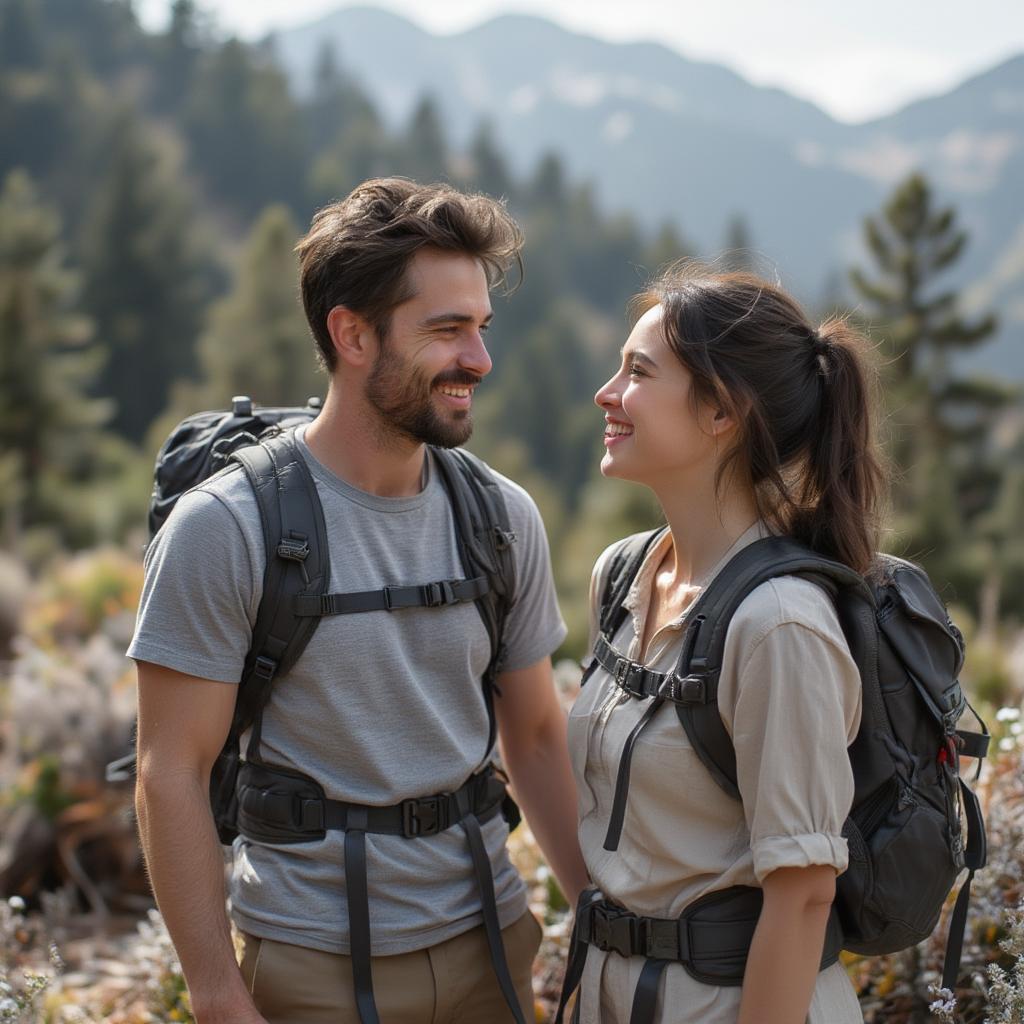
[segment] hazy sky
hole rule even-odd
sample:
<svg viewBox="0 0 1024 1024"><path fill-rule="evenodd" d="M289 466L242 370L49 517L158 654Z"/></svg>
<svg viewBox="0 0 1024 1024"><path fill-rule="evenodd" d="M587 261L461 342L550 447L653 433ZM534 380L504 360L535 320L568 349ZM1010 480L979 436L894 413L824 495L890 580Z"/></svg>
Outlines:
<svg viewBox="0 0 1024 1024"><path fill-rule="evenodd" d="M544 0L385 0L371 5L401 13L433 32L448 33L467 28L499 13L515 11L539 14L575 30L611 40L658 40L689 57L723 62L756 83L777 85L817 103L837 118L854 122L889 112L910 100L940 92L1010 56L1024 52L1024 4L1016 0L861 0L854 4L837 0L786 0L779 4L756 0L699 0ZM307 22L349 3L330 0L199 0L201 7L213 14L220 29L256 39L271 29ZM136 0L136 7L148 28L165 24L169 0Z"/></svg>

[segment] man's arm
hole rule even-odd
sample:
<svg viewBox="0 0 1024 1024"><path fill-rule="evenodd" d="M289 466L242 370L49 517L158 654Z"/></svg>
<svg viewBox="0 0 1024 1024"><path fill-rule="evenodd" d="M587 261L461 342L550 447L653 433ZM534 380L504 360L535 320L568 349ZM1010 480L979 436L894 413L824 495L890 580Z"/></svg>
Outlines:
<svg viewBox="0 0 1024 1024"><path fill-rule="evenodd" d="M527 668L500 673L497 680L501 694L494 703L503 759L518 801L567 899L574 905L582 889L590 883L578 842L576 789L568 755L566 718L555 691L550 658L546 657Z"/></svg>
<svg viewBox="0 0 1024 1024"><path fill-rule="evenodd" d="M738 1024L805 1024L821 961L826 928L835 890L836 869L829 864L797 868L778 868L763 879L764 903L751 946L744 976Z"/></svg>
<svg viewBox="0 0 1024 1024"><path fill-rule="evenodd" d="M154 893L182 964L197 1024L267 1024L253 1003L237 966L225 906L223 857L209 804L209 774L229 732L238 687L195 677L141 660L138 664L138 776L136 802L142 844Z"/></svg>

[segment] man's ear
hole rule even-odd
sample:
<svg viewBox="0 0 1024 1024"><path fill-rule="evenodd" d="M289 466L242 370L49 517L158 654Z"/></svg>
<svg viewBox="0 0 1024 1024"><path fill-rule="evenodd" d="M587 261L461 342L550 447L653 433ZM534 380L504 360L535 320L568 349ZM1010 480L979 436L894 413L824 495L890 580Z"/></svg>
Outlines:
<svg viewBox="0 0 1024 1024"><path fill-rule="evenodd" d="M326 318L327 329L339 361L351 366L366 366L376 358L378 347L377 334L364 317L344 306L339 305L332 308Z"/></svg>

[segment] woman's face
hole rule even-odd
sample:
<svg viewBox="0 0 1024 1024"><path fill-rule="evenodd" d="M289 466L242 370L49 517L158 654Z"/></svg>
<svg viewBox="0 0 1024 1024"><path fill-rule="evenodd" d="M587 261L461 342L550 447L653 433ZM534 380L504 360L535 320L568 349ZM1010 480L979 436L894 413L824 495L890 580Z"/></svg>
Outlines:
<svg viewBox="0 0 1024 1024"><path fill-rule="evenodd" d="M669 348L662 329L662 306L650 309L637 323L622 349L622 363L617 373L595 395L595 403L605 412L605 454L601 463L602 475L635 481L655 487L661 481L694 479L696 475L715 474L725 417L703 404L695 412L691 394L691 376Z"/></svg>

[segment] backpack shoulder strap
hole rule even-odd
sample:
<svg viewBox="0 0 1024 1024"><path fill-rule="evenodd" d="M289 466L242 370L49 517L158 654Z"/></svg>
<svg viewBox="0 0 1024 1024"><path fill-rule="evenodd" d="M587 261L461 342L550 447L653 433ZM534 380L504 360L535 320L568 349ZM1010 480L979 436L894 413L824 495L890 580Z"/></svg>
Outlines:
<svg viewBox="0 0 1024 1024"><path fill-rule="evenodd" d="M718 705L718 685L729 624L739 605L756 587L770 579L790 575L805 577L823 587L831 597L853 595L873 620L873 595L863 578L849 567L820 555L791 538L769 537L750 544L728 562L700 596L690 614L673 687L673 698L678 716L695 750L717 783L727 794L739 799L735 749L722 721ZM844 622L844 633L848 634L848 625Z"/></svg>
<svg viewBox="0 0 1024 1024"><path fill-rule="evenodd" d="M504 653L503 636L507 614L516 596L516 566L512 549L517 537L511 527L505 500L496 477L483 461L461 448L448 449L433 447L432 452L452 507L458 550L465 571L471 576L483 572L490 585L475 603L487 632L491 647L491 657L483 678L483 687L489 722L488 751L492 748L496 738L496 725L493 702L497 690L495 679Z"/></svg>
<svg viewBox="0 0 1024 1024"><path fill-rule="evenodd" d="M610 641L621 625L626 613L622 605L647 554L668 527L662 527L628 537L619 545L611 558L600 595L599 616L599 631Z"/></svg>
<svg viewBox="0 0 1024 1024"><path fill-rule="evenodd" d="M260 513L266 556L262 595L243 672L233 727L240 731L255 724L249 750L254 753L259 747L259 725L274 677L289 670L304 650L320 621L317 617L294 615L294 600L297 596L326 594L329 586L330 566L325 519L315 484L291 429L263 439L259 444L237 450L231 458L241 464L253 489Z"/></svg>

